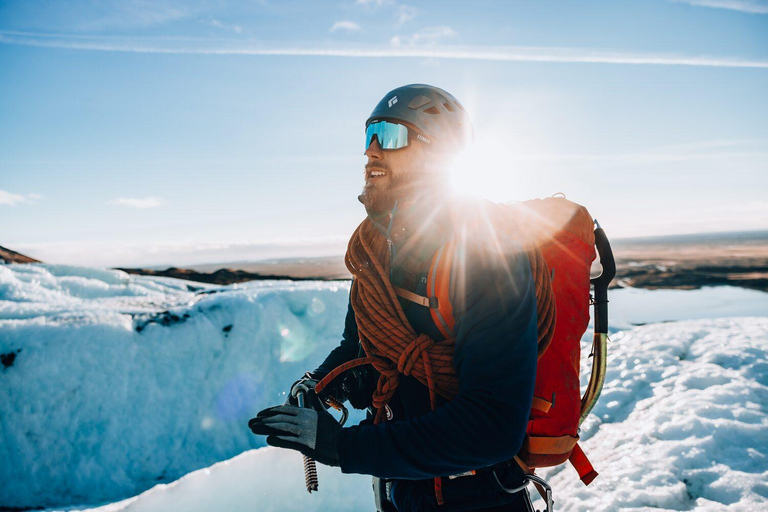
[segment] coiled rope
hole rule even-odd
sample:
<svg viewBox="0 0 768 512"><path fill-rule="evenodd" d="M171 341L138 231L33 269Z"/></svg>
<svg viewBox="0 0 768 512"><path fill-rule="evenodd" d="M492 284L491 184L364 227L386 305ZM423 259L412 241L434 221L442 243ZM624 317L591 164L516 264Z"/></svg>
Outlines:
<svg viewBox="0 0 768 512"><path fill-rule="evenodd" d="M389 278L390 273L387 240L367 217L357 228L350 239L345 259L346 266L354 277L350 297L356 320L361 345L367 357L353 360L339 366L326 375L315 387L317 394L336 377L348 369L370 363L380 374L372 402L377 411L374 423L378 424L386 418L385 407L396 391L401 375L411 375L428 388L432 411L437 407L437 394L449 400L457 395L459 384L452 362L456 339L452 338L436 343L429 335L416 333L408 321ZM542 355L551 341L554 332L556 312L550 272L539 248L532 243L523 244L529 258L536 294L538 323L538 357Z"/></svg>

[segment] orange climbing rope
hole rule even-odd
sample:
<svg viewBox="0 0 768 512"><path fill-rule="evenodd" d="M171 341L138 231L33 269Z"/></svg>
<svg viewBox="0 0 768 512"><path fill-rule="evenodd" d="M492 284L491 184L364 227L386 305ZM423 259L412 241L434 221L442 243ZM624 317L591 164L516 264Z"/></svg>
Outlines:
<svg viewBox="0 0 768 512"><path fill-rule="evenodd" d="M455 337L436 343L429 335L416 333L408 321L389 278L390 273L387 240L367 217L354 232L349 242L345 262L354 279L351 286L350 299L354 311L360 342L367 357L353 360L339 366L326 375L315 387L317 394L336 377L347 370L365 364L371 364L380 374L372 402L377 411L374 423L378 424L386 418L385 407L396 391L401 375L411 375L428 388L432 411L437 407L436 395L450 400L457 395L459 384L452 362L455 344ZM529 258L537 297L539 358L552 340L555 322L555 304L549 269L538 247L527 243L526 248ZM438 502L442 502L440 479L435 480Z"/></svg>
<svg viewBox="0 0 768 512"><path fill-rule="evenodd" d="M369 219L365 219L356 230L350 240L345 260L347 267L355 278L351 288L351 303L354 310L360 341L367 357L349 361L330 372L315 386L318 393L336 377L348 369L365 364L372 364L381 375L373 396L373 405L377 409L376 424L384 419L383 409L398 388L400 375L412 375L429 389L432 408L436 408L436 394L451 400L458 393L458 379L452 364L455 337L436 343L429 335L416 333L408 321L389 278L389 263L387 241ZM555 322L555 304L548 267L538 248L527 248L535 284L537 301L539 358L551 341Z"/></svg>

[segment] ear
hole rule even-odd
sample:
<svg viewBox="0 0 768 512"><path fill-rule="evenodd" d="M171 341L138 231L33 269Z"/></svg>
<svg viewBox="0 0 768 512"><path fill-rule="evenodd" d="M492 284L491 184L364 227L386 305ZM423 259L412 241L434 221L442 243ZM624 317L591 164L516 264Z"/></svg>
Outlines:
<svg viewBox="0 0 768 512"><path fill-rule="evenodd" d="M434 177L445 175L446 180L448 180L451 166L453 162L453 155L434 151L424 150L423 165L422 171Z"/></svg>

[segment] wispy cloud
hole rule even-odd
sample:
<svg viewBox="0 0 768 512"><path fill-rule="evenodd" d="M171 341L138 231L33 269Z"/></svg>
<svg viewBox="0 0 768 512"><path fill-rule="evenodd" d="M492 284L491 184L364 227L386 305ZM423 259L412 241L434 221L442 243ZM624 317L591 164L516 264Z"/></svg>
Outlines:
<svg viewBox="0 0 768 512"><path fill-rule="evenodd" d="M216 19L212 19L207 23L212 27L240 34L243 30L241 26L236 24L229 24L225 23L220 20Z"/></svg>
<svg viewBox="0 0 768 512"><path fill-rule="evenodd" d="M329 31L334 32L338 30L351 31L357 31L361 30L360 25L352 21L345 20L343 21L338 21L333 24Z"/></svg>
<svg viewBox="0 0 768 512"><path fill-rule="evenodd" d="M402 25L414 19L417 15L419 11L418 9L412 6L402 4L397 6L396 21L397 26Z"/></svg>
<svg viewBox="0 0 768 512"><path fill-rule="evenodd" d="M760 152L745 151L741 152L730 152L708 153L680 152L622 153L615 154L605 153L579 153L557 154L545 153L511 154L507 157L509 161L531 162L541 161L545 162L594 163L620 164L631 165L643 165L657 163L669 163L700 160L705 161L712 161L716 159L732 161L739 159L761 159L768 162L768 152Z"/></svg>
<svg viewBox="0 0 768 512"><path fill-rule="evenodd" d="M7 206L15 206L19 204L26 203L32 203L42 198L42 195L34 193L30 194L20 194L12 193L8 191L0 189L0 205Z"/></svg>
<svg viewBox="0 0 768 512"><path fill-rule="evenodd" d="M717 160L734 161L741 159L755 160L768 163L768 145L764 141L752 140L711 140L657 147L649 147L637 152L601 153L521 153L510 150L506 152L502 151L505 160L520 162L560 162L572 164L582 163L591 164L602 163L606 164L639 165L658 164L693 161L713 161ZM477 143L474 152L491 153L499 142L486 137L484 144Z"/></svg>
<svg viewBox="0 0 768 512"><path fill-rule="evenodd" d="M395 0L356 0L356 4L365 6L369 8L374 8L387 7L388 12L395 14L396 26L400 26L414 19L418 15L419 11L416 7L409 5L400 3Z"/></svg>
<svg viewBox="0 0 768 512"><path fill-rule="evenodd" d="M87 21L80 23L78 29L84 31L118 30L147 27L161 25L195 16L210 8L204 1L196 0L181 2L174 0L109 0L102 2L92 2L85 11Z"/></svg>
<svg viewBox="0 0 768 512"><path fill-rule="evenodd" d="M148 197L144 198L117 198L108 202L112 205L125 206L140 209L156 208L165 204L165 201L159 197Z"/></svg>
<svg viewBox="0 0 768 512"><path fill-rule="evenodd" d="M768 68L768 60L752 60L735 57L693 56L676 54L624 52L578 48L540 47L523 47L519 46L501 47L455 46L391 46L324 46L319 44L307 46L268 46L248 40L214 40L183 38L142 38L57 35L11 31L0 31L0 44L9 44L40 47L50 47L80 50L143 53L227 55L258 55L313 56L362 58L423 58L523 62L630 64L635 65L675 65L743 68Z"/></svg>
<svg viewBox="0 0 768 512"><path fill-rule="evenodd" d="M733 10L749 13L758 14L768 14L768 0L669 0L678 3L684 3L695 6Z"/></svg>
<svg viewBox="0 0 768 512"><path fill-rule="evenodd" d="M397 46L406 45L410 46L423 45L434 45L442 40L453 37L457 34L451 27L445 26L439 26L437 27L427 27L409 36L394 36L390 41L393 46Z"/></svg>

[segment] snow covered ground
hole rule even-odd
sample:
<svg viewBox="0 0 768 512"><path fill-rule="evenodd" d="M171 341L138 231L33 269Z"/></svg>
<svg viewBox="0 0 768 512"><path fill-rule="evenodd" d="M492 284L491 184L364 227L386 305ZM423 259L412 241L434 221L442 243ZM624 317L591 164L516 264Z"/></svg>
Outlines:
<svg viewBox="0 0 768 512"><path fill-rule="evenodd" d="M739 511L768 509L768 414L768 364L767 360L768 318L736 318L649 325L616 334L611 349L611 366L601 400L582 430L583 445L601 475L588 487L582 486L573 470L564 466L543 473L555 490L556 509L564 511L664 510ZM357 511L371 509L370 480L358 475L343 475L335 469L321 467L319 494L308 495L304 490L299 455L264 447L188 475L170 485L157 486L138 497L97 509L101 512L124 511L131 512L209 510L298 511L315 510Z"/></svg>
<svg viewBox="0 0 768 512"><path fill-rule="evenodd" d="M339 340L349 287L332 283L263 282L224 288L75 267L0 265L0 481L0 506L50 507L115 501L149 489L138 496L97 509L102 511L209 510L371 510L370 480L320 466L320 492L309 495L304 491L300 457L294 452L264 448L238 453L260 445L244 425L253 412L283 400L282 393L301 372L314 366ZM768 294L732 288L713 288L695 291L616 290L610 293L613 328L608 377L600 402L582 429L583 447L602 476L585 488L567 466L543 472L555 489L558 510L768 510Z"/></svg>
<svg viewBox="0 0 768 512"><path fill-rule="evenodd" d="M338 469L318 464L319 491L315 493L307 493L304 482L302 456L296 452L265 447L241 454L231 459L191 473L168 485L159 485L134 498L88 510L96 512L137 511L155 512L218 511L296 512L313 511L367 511L375 508L372 504L371 478L363 475L343 475Z"/></svg>
<svg viewBox="0 0 768 512"><path fill-rule="evenodd" d="M610 362L603 393L592 414L582 426L583 446L601 476L585 488L568 467L561 467L544 473L558 494L561 511L642 509L653 510L768 510L768 318L732 318L647 325L615 334L610 349Z"/></svg>

